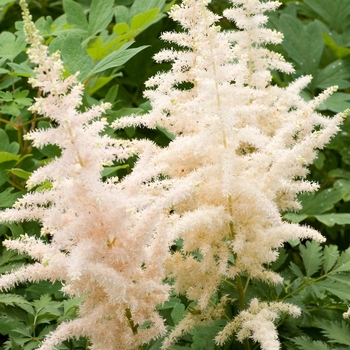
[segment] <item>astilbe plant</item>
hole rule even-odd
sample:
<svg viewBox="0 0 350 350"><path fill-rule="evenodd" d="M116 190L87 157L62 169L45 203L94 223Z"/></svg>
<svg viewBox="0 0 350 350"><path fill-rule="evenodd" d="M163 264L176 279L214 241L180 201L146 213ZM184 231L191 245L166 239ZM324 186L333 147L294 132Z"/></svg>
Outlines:
<svg viewBox="0 0 350 350"><path fill-rule="evenodd" d="M168 298L169 288L163 281L166 276L172 281L175 293L183 294L197 303L197 311L187 314L162 345L166 350L178 337L198 324L205 324L224 315L225 305L230 301L225 295L214 307L210 299L225 279L238 291L241 310L215 338L218 345L225 343L234 333L240 341L250 337L260 343L263 350L274 350L280 348L274 320L284 311L296 317L300 311L294 305L278 302L262 302L255 298L245 305L245 293L251 277L275 284L282 282L282 277L265 267L278 258L278 250L287 240L310 238L323 242L323 237L313 229L282 221L281 212L301 208L295 196L300 192L317 190L316 184L303 180L308 172L306 166L314 160L317 149L322 148L337 131L344 115L327 118L317 113L316 109L335 89L329 89L314 100L306 102L298 95L312 78L301 77L285 89L271 84L271 69L291 74L294 70L280 55L266 49L265 45L281 43L282 35L263 27L268 18L263 13L278 8L279 2L251 0L232 0L232 8L225 11L224 16L236 24L238 31L222 32L215 23L220 19L206 8L210 0L184 0L182 4L173 7L169 15L185 29L180 33L164 33L161 38L181 46L180 50L165 50L156 55L156 61L172 61L172 69L149 79L145 96L151 100L152 110L147 115L124 118L113 124L117 128L130 126L163 127L176 136L168 147L160 148L145 139L128 144L99 134L107 123L98 116L109 107L105 104L80 113L82 87L75 76L62 79L63 66L58 54L49 55L34 27L23 1L25 30L31 48L27 51L31 61L37 64L36 77L30 82L42 91L44 97L38 98L31 110L55 120L56 128L31 132L27 137L38 147L52 143L62 148L62 156L36 171L28 182L29 189L48 181L52 186L48 190L31 192L18 201L13 209L1 213L1 221L37 220L42 223L42 235L49 235L49 243L27 236L4 243L7 248L27 253L37 262L1 277L0 288L6 290L21 282L35 282L43 279L64 281L63 291L70 296L84 296L77 320L61 324L39 348L52 349L66 338L84 336L91 338L91 349L132 349L165 333L163 321L154 309ZM138 152L138 160L131 174L120 180L101 182L100 170L115 159L123 160L134 152ZM176 239L182 239L182 250L170 254L169 245Z"/></svg>
<svg viewBox="0 0 350 350"><path fill-rule="evenodd" d="M321 149L337 131L344 114L328 118L317 113L316 109L337 87L330 88L311 101L305 101L299 94L311 80L310 76L301 77L284 89L272 84L271 69L290 74L295 70L280 55L267 49L265 44L279 44L282 40L282 34L264 27L268 19L264 12L274 10L280 5L278 1L231 0L232 8L226 10L223 15L237 26L237 31L222 32L216 24L220 17L207 10L208 0L184 0L181 5L174 6L169 15L183 27L183 33L169 32L162 34L162 39L176 44L181 48L164 50L155 56L157 62L172 61L172 70L157 75L148 81L145 96L151 100L152 109L147 115L124 118L117 121L115 127L135 126L162 127L174 134L175 138L168 147L157 150L149 165L159 169L163 179L147 184L154 193L158 191L160 197L168 197L171 205L171 216L175 218L168 235L180 238L183 242L181 250L174 253L166 262L167 274L174 279L174 292L186 295L190 300L197 301L197 312L188 314L166 340L162 347L168 348L173 341L199 323L206 324L217 316L220 306L213 311L210 299L224 279L238 290L241 311L216 337L217 344L223 344L235 333L240 341L249 337L261 344L263 350L279 349L277 331L273 321L284 311L296 317L301 310L286 303L260 303L258 299L252 299L246 311L245 295L250 279L254 278L275 284L282 283L282 277L266 267L278 258L278 248L287 240L308 238L323 242L324 238L312 228L283 221L281 212L301 209L296 194L317 190L317 184L304 180L308 172L307 166L316 158L316 149Z"/></svg>
<svg viewBox="0 0 350 350"><path fill-rule="evenodd" d="M98 118L109 108L109 104L102 104L81 112L83 85L77 81L77 74L63 79L64 68L58 52L50 56L32 21L24 0L20 2L23 10L24 30L30 47L27 52L31 61L37 65L35 78L30 80L31 85L40 89L42 97L37 98L30 110L53 120L58 127L36 130L26 135L26 139L31 140L36 148L51 144L59 145L62 155L34 172L27 184L29 190L45 183L49 189L30 192L18 201L13 208L1 213L1 221L13 221L36 220L42 224L41 234L48 237L48 243L36 238L25 235L16 240L4 241L6 248L29 254L36 262L0 277L0 290L9 290L18 283L45 280L65 282L61 291L72 297L83 297L78 319L60 325L40 346L41 350L52 349L66 339L83 336L89 337L92 350L133 349L163 334L165 330L163 319L155 311L155 306L167 300L169 287L163 283L164 273L162 262L168 253L168 240L156 227L162 223L154 219L158 216L157 208L152 208L153 198L147 194L138 193L136 176L131 177L119 184L115 179L102 183L101 172L104 165L110 165L115 159L124 160L136 151L132 146L100 134L107 124L106 118Z"/></svg>

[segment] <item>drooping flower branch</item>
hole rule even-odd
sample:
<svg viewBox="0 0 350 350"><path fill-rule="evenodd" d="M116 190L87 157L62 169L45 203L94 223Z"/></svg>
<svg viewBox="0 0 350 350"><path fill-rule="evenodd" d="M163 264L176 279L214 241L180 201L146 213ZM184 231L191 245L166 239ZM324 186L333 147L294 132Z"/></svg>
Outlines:
<svg viewBox="0 0 350 350"><path fill-rule="evenodd" d="M168 198L175 221L168 234L183 239L182 251L172 255L166 263L168 274L174 278L175 293L185 294L189 299L197 301L200 312L205 314L210 300L224 279L232 281L238 291L242 313L230 322L216 340L221 344L230 337L229 329L239 331L239 339L250 337L260 342L263 349L279 349L279 343L274 331L269 341L257 333L259 319L275 328L273 321L277 316L278 310L296 315L295 307L280 303L274 304L251 302L251 308L258 311L244 311L246 286L242 286L242 277L260 279L277 285L283 278L266 267L278 258L278 250L287 240L311 238L321 242L325 239L313 229L283 221L281 211L301 209L296 194L317 190L317 184L304 180L308 171L307 166L316 158L316 150L322 148L337 131L344 115L340 113L331 119L318 114L316 109L336 88L330 88L309 103L300 97L300 93L310 81L311 77L301 77L284 89L272 83L271 69L290 74L294 69L278 54L267 50L266 44L279 44L283 35L264 27L268 17L263 13L276 9L279 5L277 1L231 0L232 7L224 12L225 17L236 24L238 31L222 32L216 24L219 17L208 10L209 0L184 0L181 5L173 6L170 15L185 31L163 33L162 39L180 45L181 50L167 49L154 56L157 62L170 61L173 67L170 71L158 74L146 83L148 89L145 94L151 101L152 109L147 115L119 119L113 126L118 127L142 125L152 128L161 125L176 136L169 146L155 152L150 165L159 169L167 185L153 184L152 190L159 192L159 197ZM164 349L179 335L193 326L195 317L189 314L181 325L184 329L176 329L165 344ZM239 326L237 320L247 320L245 312L249 312L249 324L245 321ZM183 188L188 191L184 196Z"/></svg>
<svg viewBox="0 0 350 350"><path fill-rule="evenodd" d="M106 103L81 112L83 85L78 82L77 75L63 78L63 65L58 52L50 56L32 21L25 1L21 0L25 33L30 47L27 52L30 60L37 65L35 78L30 80L33 87L39 87L43 97L37 98L30 110L53 120L57 126L47 129L38 129L25 136L37 147L52 144L59 145L62 155L34 172L27 183L29 190L46 183L47 190L30 192L18 201L13 209L7 210L0 214L1 221L36 220L42 224L41 234L48 237L49 243L26 235L17 240L5 240L6 248L29 254L36 262L0 277L0 290L8 290L17 284L28 281L37 282L41 280L60 281L64 283L62 291L72 297L83 297L78 319L62 324L39 346L41 350L53 349L64 340L74 337L86 336L90 338L91 350L134 349L165 333L163 320L154 309L168 298L169 285L163 284L164 274L163 262L168 253L168 245L173 240L164 236L159 228L163 222L155 220L160 213L152 206L154 199L152 195L138 191L138 176L129 176L126 181L120 182L115 179L102 183L101 171L105 165L111 165L115 159L124 160L137 150L133 146L100 134L107 124L106 118L99 118L110 106ZM145 141L141 149L152 149L154 145Z"/></svg>

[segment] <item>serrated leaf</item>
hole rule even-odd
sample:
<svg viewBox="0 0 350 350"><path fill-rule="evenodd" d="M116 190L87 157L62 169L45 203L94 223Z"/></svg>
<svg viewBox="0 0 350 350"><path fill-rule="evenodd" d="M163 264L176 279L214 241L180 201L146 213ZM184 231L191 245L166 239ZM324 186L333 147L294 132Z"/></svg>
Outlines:
<svg viewBox="0 0 350 350"><path fill-rule="evenodd" d="M111 21L113 14L113 10L114 0L106 0L102 1L98 0L92 0L90 8L89 21L88 30L90 35L93 36L102 31L106 28Z"/></svg>
<svg viewBox="0 0 350 350"><path fill-rule="evenodd" d="M325 246L324 251L323 269L325 273L327 273L332 269L339 257L339 254L338 247L334 245L328 245L330 246Z"/></svg>
<svg viewBox="0 0 350 350"><path fill-rule="evenodd" d="M14 330L14 329L23 327L23 323L19 321L8 320L10 319L8 317L4 318L3 319L0 315L0 334L3 335L10 335L8 334Z"/></svg>
<svg viewBox="0 0 350 350"><path fill-rule="evenodd" d="M350 249L348 249L342 253L335 266L332 272L349 272L350 270Z"/></svg>
<svg viewBox="0 0 350 350"><path fill-rule="evenodd" d="M328 277L329 280L340 284L347 285L350 287L350 278L349 274L330 274Z"/></svg>
<svg viewBox="0 0 350 350"><path fill-rule="evenodd" d="M63 301L64 314L66 314L72 310L73 309L77 309L84 300L84 298L82 297L75 297L77 298L73 298L66 300Z"/></svg>
<svg viewBox="0 0 350 350"><path fill-rule="evenodd" d="M334 321L320 320L315 321L317 322L318 326L322 329L322 333L329 338L329 343L338 343L350 346L350 336L349 338L350 331L350 327L343 320L341 323Z"/></svg>
<svg viewBox="0 0 350 350"><path fill-rule="evenodd" d="M304 350L330 350L330 347L325 343L321 341L315 341L312 339L306 336L301 336L303 337L299 337L293 338L291 339L293 343L295 343L299 349Z"/></svg>
<svg viewBox="0 0 350 350"><path fill-rule="evenodd" d="M298 277L303 279L304 277L304 275L300 269L295 263L291 262L290 264L290 268L293 273Z"/></svg>
<svg viewBox="0 0 350 350"><path fill-rule="evenodd" d="M310 277L320 269L323 261L322 248L318 242L314 241L307 241L305 246L301 245L300 248L300 254L303 261L307 277Z"/></svg>
<svg viewBox="0 0 350 350"><path fill-rule="evenodd" d="M331 293L336 296L340 299L345 302L348 302L350 299L349 286L345 284L336 282L336 281L329 279L327 279L316 283L317 287L318 286L327 292Z"/></svg>
<svg viewBox="0 0 350 350"><path fill-rule="evenodd" d="M6 294L0 293L0 304L8 305L10 306L14 306L20 304L30 304L26 299L19 295L15 294Z"/></svg>

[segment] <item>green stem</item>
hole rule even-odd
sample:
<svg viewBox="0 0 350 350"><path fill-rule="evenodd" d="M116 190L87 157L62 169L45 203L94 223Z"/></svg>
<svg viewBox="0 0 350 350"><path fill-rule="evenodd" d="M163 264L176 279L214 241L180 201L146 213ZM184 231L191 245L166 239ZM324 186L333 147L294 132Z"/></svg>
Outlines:
<svg viewBox="0 0 350 350"><path fill-rule="evenodd" d="M248 278L244 288L243 288L241 276L237 276L236 278L237 282L237 289L239 296L239 302L241 310L244 310L245 308L245 295L247 287L249 283L249 278ZM245 339L244 342L244 346L246 350L250 350L250 346L249 339Z"/></svg>
<svg viewBox="0 0 350 350"><path fill-rule="evenodd" d="M297 293L298 293L302 290L307 286L311 284L315 283L327 277L328 277L329 274L324 274L324 275L314 279L310 280L309 279L305 282L302 285L292 292L291 292L282 298L281 300L284 300L292 296Z"/></svg>

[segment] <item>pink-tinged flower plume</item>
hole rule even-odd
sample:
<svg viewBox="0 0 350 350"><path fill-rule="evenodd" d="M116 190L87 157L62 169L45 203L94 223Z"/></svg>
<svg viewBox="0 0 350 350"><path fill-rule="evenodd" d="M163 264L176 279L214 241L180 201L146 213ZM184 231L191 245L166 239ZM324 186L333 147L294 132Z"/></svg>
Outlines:
<svg viewBox="0 0 350 350"><path fill-rule="evenodd" d="M275 69L288 74L294 72L293 68L282 56L267 49L266 44L279 44L282 40L282 34L263 27L268 18L264 13L280 6L278 1L231 0L232 7L222 14L237 25L238 30L223 32L215 23L220 18L206 8L210 0L184 0L181 5L175 5L169 15L185 29L180 33L170 32L162 34L162 39L177 44L181 49L165 49L155 56L155 61L172 61L171 71L157 74L145 84L149 89L144 93L151 101L152 109L147 115L124 118L115 122L115 127L142 125L152 128L163 127L175 135L175 139L165 148L159 149L149 164L159 169L167 182L167 186L158 185L159 196L168 198L175 220L168 233L183 239L182 251L174 254L167 260L167 271L174 280L175 291L197 301L203 312L223 279L238 280L242 274L276 284L283 278L266 267L278 258L278 250L287 240L309 238L324 242L323 237L313 229L283 221L281 215L283 211L300 209L296 194L316 190L318 185L304 179L308 171L307 166L316 158L316 150L322 148L338 130L345 114L339 114L332 118L323 117L315 109L336 89L332 87L312 101L306 102L299 95L310 81L311 77L302 77L285 88L273 85L271 71ZM263 339L252 326L247 334L267 348Z"/></svg>
<svg viewBox="0 0 350 350"><path fill-rule="evenodd" d="M106 103L81 112L83 86L77 80L77 75L63 78L63 64L58 53L49 56L48 51L32 22L25 1L21 0L24 22L24 30L30 47L28 53L30 60L37 64L36 75L30 83L41 90L43 97L37 98L30 110L52 119L57 126L47 129L38 129L25 136L37 147L52 144L58 145L62 151L62 155L34 172L28 182L28 189L34 189L45 182L48 189L30 192L18 201L13 208L0 213L0 219L4 222L36 220L42 224L41 234L48 237L49 243L26 235L17 240L5 240L4 245L21 253L27 253L37 262L0 277L0 290L7 290L19 283L46 280L63 282L63 292L72 297L78 296L83 297L78 319L60 325L40 346L40 350L51 350L66 339L83 336L90 338L91 349L99 350L136 349L142 344L162 335L165 331L163 320L155 310L155 306L167 300L169 287L163 283L164 275L163 261L168 256L168 246L173 240L162 233L169 223L161 221L163 210L154 205L155 199L153 195L138 191L140 178L136 175L126 177L123 182L116 179L103 182L100 174L104 165L111 165L115 159L122 160L134 153L136 149L131 145L100 134L107 124L106 118L99 118L110 106ZM153 144L146 141L136 146L153 154Z"/></svg>

